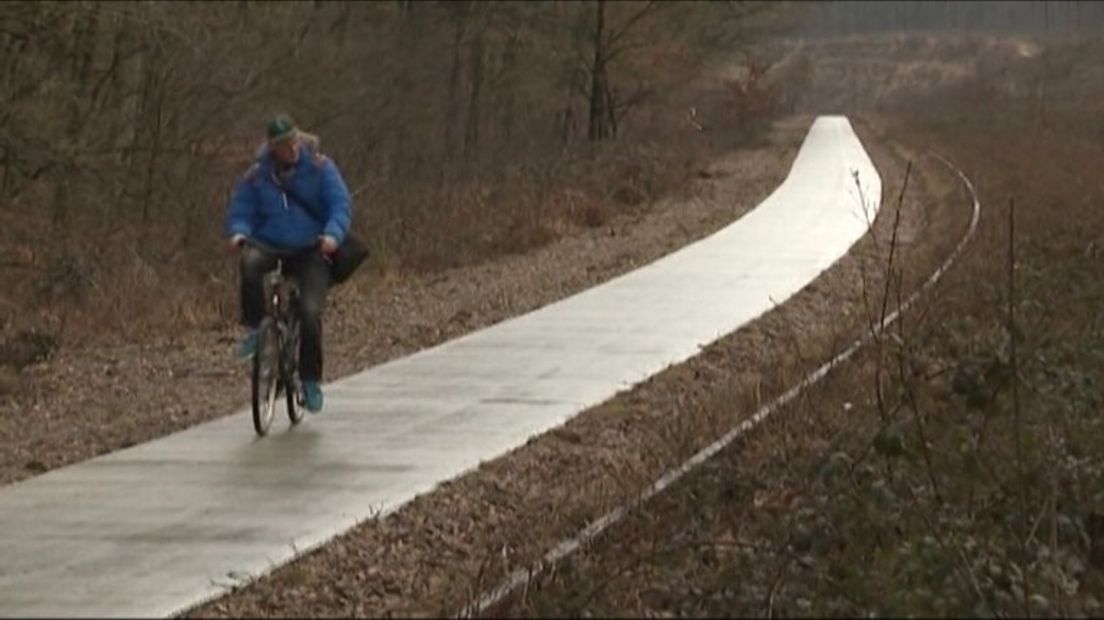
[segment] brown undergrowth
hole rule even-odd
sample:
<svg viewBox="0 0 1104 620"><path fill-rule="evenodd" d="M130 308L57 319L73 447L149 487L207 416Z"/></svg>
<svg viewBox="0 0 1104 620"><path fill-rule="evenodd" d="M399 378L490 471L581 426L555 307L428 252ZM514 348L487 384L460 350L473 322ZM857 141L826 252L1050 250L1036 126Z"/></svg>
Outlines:
<svg viewBox="0 0 1104 620"><path fill-rule="evenodd" d="M717 456L684 484L659 497L554 574L493 611L505 615L650 616L1098 616L1104 564L1104 435L1099 388L1104 377L1104 334L1099 311L1104 292L1098 279L1104 195L1097 179L1104 152L1092 139L1092 115L1063 101L1041 124L1038 116L997 116L973 107L890 123L891 134L918 150L935 147L974 179L984 210L977 238L936 289L897 325L766 424ZM909 285L865 286L869 298L893 307ZM885 260L871 267L883 274L895 272ZM713 407L738 410L741 404L717 401ZM1097 86L1063 84L1067 91Z"/></svg>

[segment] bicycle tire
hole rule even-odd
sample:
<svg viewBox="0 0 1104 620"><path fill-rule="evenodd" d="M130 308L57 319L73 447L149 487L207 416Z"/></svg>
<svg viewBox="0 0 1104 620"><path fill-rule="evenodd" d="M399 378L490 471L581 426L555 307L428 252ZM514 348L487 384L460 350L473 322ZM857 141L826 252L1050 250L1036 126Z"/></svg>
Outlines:
<svg viewBox="0 0 1104 620"><path fill-rule="evenodd" d="M254 429L258 436L265 436L270 429L275 407L275 399L280 387L281 381L279 363L279 344L275 321L270 317L265 317L258 328L257 348L253 356L252 381L252 408Z"/></svg>
<svg viewBox="0 0 1104 620"><path fill-rule="evenodd" d="M283 350L284 358L287 362L284 375L284 382L287 413L292 426L297 425L305 416L304 408L300 405L301 383L298 379L299 350L301 339L298 320L294 320L288 330L288 338Z"/></svg>

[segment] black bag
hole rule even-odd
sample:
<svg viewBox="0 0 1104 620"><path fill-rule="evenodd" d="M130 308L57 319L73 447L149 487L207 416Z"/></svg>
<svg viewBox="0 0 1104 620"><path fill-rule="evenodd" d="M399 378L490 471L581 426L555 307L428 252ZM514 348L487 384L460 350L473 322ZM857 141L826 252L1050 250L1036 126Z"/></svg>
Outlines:
<svg viewBox="0 0 1104 620"><path fill-rule="evenodd" d="M329 257L331 269L331 284L340 284L347 280L360 266L367 259L369 252L363 241L349 228L341 244L333 254ZM306 202L302 200L288 188L279 182L273 173L272 182L289 198L295 202L307 213L312 217L316 216L306 205Z"/></svg>
<svg viewBox="0 0 1104 620"><path fill-rule="evenodd" d="M342 242L331 257L331 279L334 284L341 284L349 278L367 258L369 254L367 247L359 237L349 230Z"/></svg>

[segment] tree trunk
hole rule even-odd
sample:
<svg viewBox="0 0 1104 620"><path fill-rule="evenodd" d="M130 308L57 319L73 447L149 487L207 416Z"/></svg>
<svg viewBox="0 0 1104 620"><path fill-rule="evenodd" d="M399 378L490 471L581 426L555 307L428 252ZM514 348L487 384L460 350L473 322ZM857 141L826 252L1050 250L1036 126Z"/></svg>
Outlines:
<svg viewBox="0 0 1104 620"><path fill-rule="evenodd" d="M454 30L452 59L449 78L447 106L446 111L443 142L444 152L441 178L444 179L446 169L452 166L455 152L455 140L454 129L457 122L458 104L457 99L462 61L462 45L466 27L466 14L462 14L456 18Z"/></svg>
<svg viewBox="0 0 1104 620"><path fill-rule="evenodd" d="M164 106L163 95L156 102L156 109L152 111L153 125L151 132L150 144L143 196L142 219L143 225L148 225L154 200L154 175L158 164L162 140L163 124L163 112Z"/></svg>
<svg viewBox="0 0 1104 620"><path fill-rule="evenodd" d="M588 137L592 141L604 140L610 137L608 123L606 75L605 67L606 63L605 36L604 30L605 22L605 0L597 0L595 5L594 56L590 69L591 75L590 100L590 111Z"/></svg>
<svg viewBox="0 0 1104 620"><path fill-rule="evenodd" d="M351 2L342 2L340 11L331 26L331 31L336 30L336 36L338 43L338 48L343 55L347 49L348 34L350 21L350 12L353 5Z"/></svg>
<svg viewBox="0 0 1104 620"><path fill-rule="evenodd" d="M618 134L618 126L617 103L609 84L608 80L604 80L605 93L607 118L608 122L607 127L608 137L616 138Z"/></svg>
<svg viewBox="0 0 1104 620"><path fill-rule="evenodd" d="M476 34L471 51L471 80L469 94L465 140L465 152L470 158L477 155L479 139L481 100L484 75L484 34L481 27Z"/></svg>
<svg viewBox="0 0 1104 620"><path fill-rule="evenodd" d="M100 3L94 3L83 20L79 19L74 29L73 46L71 57L72 65L71 71L78 84L79 92L83 95L87 88L88 74L91 63L95 41Z"/></svg>
<svg viewBox="0 0 1104 620"><path fill-rule="evenodd" d="M52 199L51 216L53 231L54 235L64 241L68 236L68 181L69 171L67 166L62 165L52 174L54 182L54 190Z"/></svg>
<svg viewBox="0 0 1104 620"><path fill-rule="evenodd" d="M512 136L514 127L515 102L517 89L513 80L508 78L502 89L504 93L500 110L502 115L501 126L504 140L508 144ZM511 74L517 59L518 53L517 49L519 44L516 36L511 36L507 43L503 58L502 74L507 75Z"/></svg>
<svg viewBox="0 0 1104 620"><path fill-rule="evenodd" d="M121 58L116 86L120 102L118 109L121 115L115 145L120 153L120 163L126 166L130 165L133 151L138 141L140 108L142 101L143 76L145 69L145 54L137 51L136 47L142 44L137 38L133 24L130 19L124 17L116 38L115 47L116 58Z"/></svg>
<svg viewBox="0 0 1104 620"><path fill-rule="evenodd" d="M0 195L5 196L9 201L14 202L14 198L13 194L10 190L11 172L11 152L4 146L3 159L0 161L3 165L3 174L0 180Z"/></svg>
<svg viewBox="0 0 1104 620"><path fill-rule="evenodd" d="M237 28L240 30L244 30L248 25L250 17L249 12L250 12L249 1L243 0L237 4Z"/></svg>
<svg viewBox="0 0 1104 620"><path fill-rule="evenodd" d="M404 176L417 172L415 163L409 153L408 147L409 135L409 116L403 117L405 110L401 107L411 100L413 89L413 80L408 71L400 71L395 80L395 88L399 105L398 114L394 137L395 143L392 167ZM419 31L413 15L413 5L407 0L399 0L401 37L400 46L400 55L407 58L414 57L417 48Z"/></svg>
<svg viewBox="0 0 1104 620"><path fill-rule="evenodd" d="M558 120L561 148L565 149L570 145L574 123L572 104L570 98L565 103L563 108L558 116Z"/></svg>

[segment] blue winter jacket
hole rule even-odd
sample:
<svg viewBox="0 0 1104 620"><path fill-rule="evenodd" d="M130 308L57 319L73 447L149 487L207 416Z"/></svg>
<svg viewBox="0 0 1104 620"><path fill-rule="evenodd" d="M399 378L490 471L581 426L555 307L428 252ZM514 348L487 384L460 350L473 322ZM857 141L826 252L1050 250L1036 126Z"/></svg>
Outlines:
<svg viewBox="0 0 1104 620"><path fill-rule="evenodd" d="M322 234L331 236L339 243L343 240L349 228L351 216L351 202L348 190L336 165L332 160L309 149L307 144L303 144L294 174L287 180L287 185L295 195L306 203L302 205L279 189L276 180L275 165L267 149L263 147L259 150L255 163L236 185L231 200L226 225L228 237L238 234L255 239L278 249L291 251L311 247Z"/></svg>

